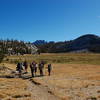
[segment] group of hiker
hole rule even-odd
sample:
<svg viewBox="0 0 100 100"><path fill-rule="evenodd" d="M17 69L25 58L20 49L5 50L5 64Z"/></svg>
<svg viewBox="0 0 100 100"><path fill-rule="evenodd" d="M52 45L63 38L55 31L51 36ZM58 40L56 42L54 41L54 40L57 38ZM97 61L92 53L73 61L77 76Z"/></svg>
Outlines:
<svg viewBox="0 0 100 100"><path fill-rule="evenodd" d="M44 65L45 65L44 61L42 61L38 64L37 62L33 61L34 62L30 63L29 67L30 65L31 75L33 77L35 77L37 74L37 70L39 70L40 76L44 76ZM17 64L16 71L18 71L20 77L22 74L23 69L24 70L24 74L27 74L28 72L28 63L29 62L25 61L22 63L23 62L18 62ZM49 77L51 74L52 67L51 64L48 64L47 66L48 72Z"/></svg>

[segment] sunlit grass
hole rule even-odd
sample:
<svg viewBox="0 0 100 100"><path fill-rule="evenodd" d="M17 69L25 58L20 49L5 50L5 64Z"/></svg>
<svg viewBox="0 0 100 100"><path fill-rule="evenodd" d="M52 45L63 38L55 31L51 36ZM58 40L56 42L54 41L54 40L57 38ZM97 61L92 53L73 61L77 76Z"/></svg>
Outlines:
<svg viewBox="0 0 100 100"><path fill-rule="evenodd" d="M72 64L76 63L77 64L98 64L99 66L100 62L100 59L99 61L100 57L100 54L85 53L76 53L78 54L72 53L61 53L59 54L48 54L34 55L25 55L21 56L23 55L17 56L7 56L4 60L4 62L14 63L18 63L16 62L27 60L29 63L33 61L33 60L37 62L40 62L42 60L46 62L47 63L66 63L70 64L68 63Z"/></svg>

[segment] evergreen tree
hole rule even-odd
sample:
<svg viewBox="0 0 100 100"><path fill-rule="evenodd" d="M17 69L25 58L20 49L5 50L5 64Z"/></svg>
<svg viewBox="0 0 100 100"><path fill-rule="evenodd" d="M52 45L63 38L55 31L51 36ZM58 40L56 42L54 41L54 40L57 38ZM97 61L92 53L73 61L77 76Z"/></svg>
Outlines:
<svg viewBox="0 0 100 100"><path fill-rule="evenodd" d="M4 57L4 54L2 50L0 52L0 63L1 63Z"/></svg>

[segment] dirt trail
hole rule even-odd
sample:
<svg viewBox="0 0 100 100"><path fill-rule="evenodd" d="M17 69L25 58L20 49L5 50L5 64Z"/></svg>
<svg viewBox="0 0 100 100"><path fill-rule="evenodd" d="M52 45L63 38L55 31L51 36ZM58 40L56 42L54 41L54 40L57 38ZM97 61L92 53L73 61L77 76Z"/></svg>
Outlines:
<svg viewBox="0 0 100 100"><path fill-rule="evenodd" d="M55 65L54 69L54 73L50 76L39 77L31 78L31 73L25 74L22 75L22 78L17 78L13 77L10 81L10 78L8 77L8 81L6 76L4 80L3 79L2 81L0 77L1 82L0 83L1 94L0 95L3 96L2 91L4 87L7 87L4 91L5 94L12 96L10 100L100 100L100 67L96 65L75 65L71 64L72 65ZM12 93L9 94L9 92L8 90L10 90L10 92L12 87L12 91L16 91L18 92L20 91L21 93L14 94ZM8 76L10 76L8 74L9 71L6 71ZM8 100L10 99L0 99L1 100ZM5 70L1 73L4 74L5 74L4 72ZM23 86L18 86L18 85L22 85ZM5 93L7 91L8 91L8 93ZM58 67L61 66L63 67ZM85 66L85 68L83 67ZM9 68L11 68L10 66ZM9 70L8 68L7 70ZM6 79L7 81L5 81ZM7 85L8 83L8 86ZM14 96L14 99L13 98Z"/></svg>
<svg viewBox="0 0 100 100"><path fill-rule="evenodd" d="M34 79L30 78L30 73L25 75L22 75L22 78L16 78L15 74L11 74L13 70L8 68L9 67L1 67L5 70L3 70L3 74L1 75L0 82L1 82L0 86L2 86L2 84L6 87L4 88L1 87L3 90L7 88L8 88L8 91L10 91L10 87L14 89L14 91L18 92L21 92L22 89L23 92L22 94L20 93L16 94L12 93L6 93L6 92L4 93L8 95L7 96L3 98L2 98L0 98L0 100L61 100L61 99L54 95L49 89L49 88L46 87L39 84L34 81ZM24 93L26 90L28 94L29 93L30 95L27 96L27 94L25 96ZM6 72L9 71L8 75L6 75ZM22 88L20 84L21 84L22 82L23 86ZM13 84L16 86L11 86L11 84ZM4 95L2 94L0 94L1 97ZM23 87L27 89L23 90ZM20 86L16 88L17 85ZM19 90L17 89L21 89L21 90L17 91ZM0 93L3 91L1 89L1 92ZM5 84L2 83L6 82L5 83ZM9 83L6 83L7 82Z"/></svg>
<svg viewBox="0 0 100 100"><path fill-rule="evenodd" d="M50 90L48 88L41 85L37 84L30 80L29 80L27 84L28 84L28 90L32 92L32 98L34 98L34 100L61 100L61 99L57 97L53 94L52 95L52 91L51 93Z"/></svg>

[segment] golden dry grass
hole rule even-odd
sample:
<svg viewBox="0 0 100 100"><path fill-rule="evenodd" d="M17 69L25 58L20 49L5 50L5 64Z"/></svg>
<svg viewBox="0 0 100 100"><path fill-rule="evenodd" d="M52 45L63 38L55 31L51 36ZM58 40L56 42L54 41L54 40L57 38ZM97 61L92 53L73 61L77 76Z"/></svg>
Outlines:
<svg viewBox="0 0 100 100"><path fill-rule="evenodd" d="M52 64L53 68L52 75L50 76L49 77L47 71L46 66L48 65L45 65L45 75L47 76L41 77L37 77L33 79L35 82L40 83L43 87L47 87L51 93L58 97L62 100L86 100L86 99L94 97L99 98L100 96L99 92L97 91L100 91L100 66L98 65L80 64ZM24 100L32 100L32 99L31 95L35 93L30 92L27 88L29 84L28 80L24 80L17 78L19 79L0 79L0 97L3 98L11 98L11 100L18 100L15 98L24 98ZM5 64L5 66L9 65L9 68L15 68L14 66L16 65L12 64ZM38 100L37 98L36 100ZM44 94L45 96L45 93Z"/></svg>
<svg viewBox="0 0 100 100"><path fill-rule="evenodd" d="M41 78L36 78L34 79L36 82L41 84L50 88L53 93L61 98L67 99L66 98L69 100L86 100L86 98L94 96L93 97L99 98L100 94L96 92L99 90L100 90L100 66L96 65L80 64L54 64L53 67L54 65L52 76L48 77L48 76L42 78L40 77ZM91 91L93 92L90 92ZM78 99L75 99L76 98Z"/></svg>
<svg viewBox="0 0 100 100"><path fill-rule="evenodd" d="M34 55L25 55L21 56L23 55L17 56L7 56L4 60L4 62L13 63L17 63L18 61L22 61L27 60L29 63L33 61L34 60L38 62L42 60L43 60L47 63L60 63L75 64L96 64L100 65L100 60L99 62L100 56L100 54L86 53L75 53L77 54L73 53L64 53L54 54L50 54L46 53L48 54Z"/></svg>
<svg viewBox="0 0 100 100"><path fill-rule="evenodd" d="M34 55L15 56L11 56L4 59L3 65L14 70L15 70L16 66L17 65L13 63L10 61L20 60L24 61L26 59L29 63L34 60L35 60L38 62L41 60L45 60L48 62L52 62L52 66L53 68L51 76L48 76L47 69L47 65L45 65L45 67L44 71L46 76L33 78L34 81L40 84L41 84L41 86L46 88L49 89L49 92L56 96L60 98L60 100L92 100L93 98L97 98L94 100L99 100L100 98L100 92L99 94L100 88L100 54L41 54L40 56ZM28 100L26 99L32 100L31 95L35 93L31 93L27 88L29 84L28 80L24 80L17 78L19 79L0 79L0 97L3 98L8 98L6 97L13 98L10 100L18 100L15 98L20 97L25 99L23 100ZM53 64L53 61L57 61L55 62ZM30 68L28 71L30 72ZM30 75L30 74L31 73L27 74ZM26 98L25 96L26 94ZM36 100L38 100L37 98ZM21 92L18 92L19 91ZM45 96L45 93L44 94Z"/></svg>
<svg viewBox="0 0 100 100"><path fill-rule="evenodd" d="M31 93L28 91L27 90L27 82L21 79L6 79L2 78L1 80L0 78L0 100L6 99L10 98L9 99L13 100L13 99L17 100L17 98L23 98L21 97L26 98L24 97L28 98L31 97Z"/></svg>

